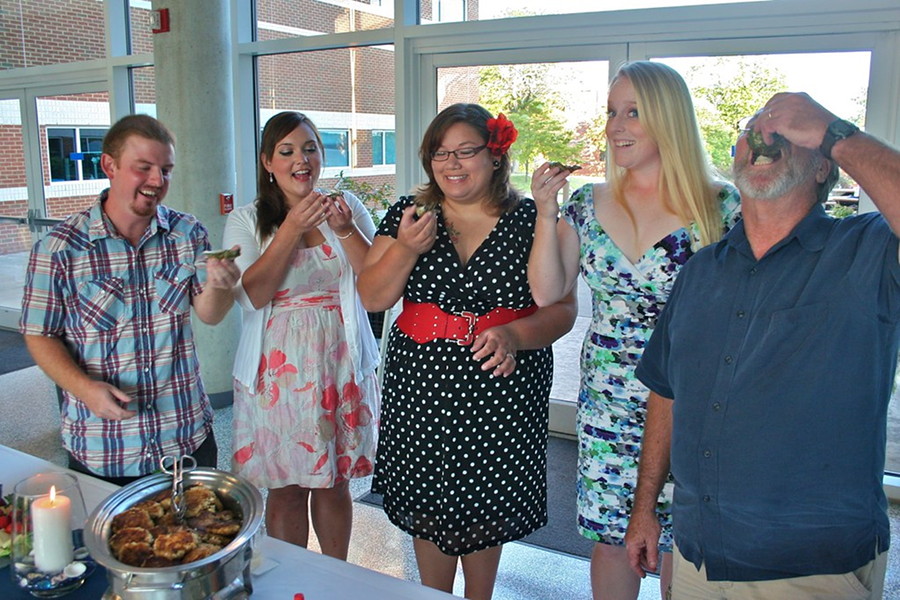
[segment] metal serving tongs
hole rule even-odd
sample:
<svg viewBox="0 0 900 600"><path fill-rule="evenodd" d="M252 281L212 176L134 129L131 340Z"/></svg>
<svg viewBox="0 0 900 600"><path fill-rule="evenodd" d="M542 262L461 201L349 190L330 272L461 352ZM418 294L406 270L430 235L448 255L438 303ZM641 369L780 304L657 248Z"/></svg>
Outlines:
<svg viewBox="0 0 900 600"><path fill-rule="evenodd" d="M196 466L196 460L191 456L173 456L169 455L160 459L160 467L163 472L167 474L172 475L173 479L171 496L173 512L176 518L179 522L183 520L187 508L184 501L183 490L183 476L184 472L193 470Z"/></svg>

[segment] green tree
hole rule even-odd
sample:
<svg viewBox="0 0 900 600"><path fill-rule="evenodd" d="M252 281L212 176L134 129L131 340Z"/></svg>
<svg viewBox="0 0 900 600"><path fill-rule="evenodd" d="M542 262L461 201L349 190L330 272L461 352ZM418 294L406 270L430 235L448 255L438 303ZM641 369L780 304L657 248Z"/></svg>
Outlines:
<svg viewBox="0 0 900 600"><path fill-rule="evenodd" d="M605 131L607 120L607 114L602 111L591 120L579 123L576 134L582 143L582 149L580 163L585 167L581 174L605 176L605 158L607 147L607 140Z"/></svg>
<svg viewBox="0 0 900 600"><path fill-rule="evenodd" d="M559 116L561 112L558 93L548 84L547 75L550 65L544 64L528 64L524 65L493 65L482 68L479 73L480 99L481 104L494 114L502 112L514 123L519 133L518 139L511 148L510 155L527 176L536 162L546 160L557 161L567 163L577 161L581 154L582 144L575 141L573 133Z"/></svg>
<svg viewBox="0 0 900 600"><path fill-rule="evenodd" d="M738 137L737 124L741 119L754 115L774 93L787 90L784 75L768 67L765 57L720 57L708 64L690 69L685 75L696 103L698 120L713 164L722 172L729 172L732 164L731 149Z"/></svg>

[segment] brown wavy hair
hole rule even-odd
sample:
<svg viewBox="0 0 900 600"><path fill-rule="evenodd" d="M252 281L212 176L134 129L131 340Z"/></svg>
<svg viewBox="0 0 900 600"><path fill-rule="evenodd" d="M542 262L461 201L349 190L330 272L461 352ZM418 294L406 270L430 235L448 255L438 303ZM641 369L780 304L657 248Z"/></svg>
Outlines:
<svg viewBox="0 0 900 600"><path fill-rule="evenodd" d="M441 111L432 121L425 132L419 152L420 159L429 181L417 189L415 197L416 203L432 208L440 204L444 198L444 194L435 180L431 155L439 148L448 129L458 123L465 123L477 130L485 145L489 139L490 133L487 127L487 120L493 117L487 110L478 104L458 103L449 106ZM510 184L511 163L508 153L501 156L493 156L494 160L499 162L498 168L494 170L489 189L489 203L500 214L510 213L518 206L521 196Z"/></svg>

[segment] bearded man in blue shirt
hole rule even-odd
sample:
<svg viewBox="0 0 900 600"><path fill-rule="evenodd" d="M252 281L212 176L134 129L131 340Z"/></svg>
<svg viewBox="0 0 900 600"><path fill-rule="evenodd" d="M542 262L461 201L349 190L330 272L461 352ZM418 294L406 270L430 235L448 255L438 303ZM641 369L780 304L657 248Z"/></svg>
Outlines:
<svg viewBox="0 0 900 600"><path fill-rule="evenodd" d="M636 494L626 544L632 568L641 575L658 566L656 498L670 467L675 479L673 516L675 543L673 599L742 599L756 598L881 599L889 539L889 524L882 482L885 459L886 422L900 340L900 152L841 120L804 94L776 94L752 120L737 142L734 166L735 182L741 193L743 219L721 241L698 252L680 274L635 374L651 391ZM828 217L822 206L837 178L838 165L856 180L881 212L839 219Z"/></svg>

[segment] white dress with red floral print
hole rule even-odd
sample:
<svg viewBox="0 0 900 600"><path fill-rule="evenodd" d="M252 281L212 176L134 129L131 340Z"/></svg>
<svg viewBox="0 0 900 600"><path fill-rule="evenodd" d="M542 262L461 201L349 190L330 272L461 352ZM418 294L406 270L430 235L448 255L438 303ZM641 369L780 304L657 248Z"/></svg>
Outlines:
<svg viewBox="0 0 900 600"><path fill-rule="evenodd" d="M234 405L233 469L258 487L277 488L295 484L310 488L329 488L349 478L371 475L377 435L378 397L376 376L373 372L362 381L355 381L340 305L339 287L341 262L328 244L295 250L292 266L272 302L271 314L266 326L255 391L237 384Z"/></svg>

